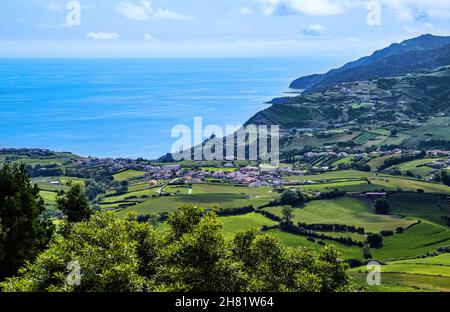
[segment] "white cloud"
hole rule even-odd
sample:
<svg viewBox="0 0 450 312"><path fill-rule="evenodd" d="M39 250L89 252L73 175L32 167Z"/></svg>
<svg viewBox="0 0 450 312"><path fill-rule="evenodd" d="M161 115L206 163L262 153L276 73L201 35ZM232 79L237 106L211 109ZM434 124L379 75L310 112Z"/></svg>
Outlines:
<svg viewBox="0 0 450 312"><path fill-rule="evenodd" d="M266 15L287 14L300 14L318 16L328 16L341 14L351 9L365 10L369 0L254 0L262 4L262 13ZM409 21L423 19L450 19L450 0L374 0L381 2L383 13L390 14L396 18L405 21Z"/></svg>
<svg viewBox="0 0 450 312"><path fill-rule="evenodd" d="M165 19L178 20L189 20L193 18L192 16L188 16L166 9L160 9L154 10L150 1L146 1L144 0L137 3L126 0L121 2L116 6L116 10L127 18L133 20L142 21L152 19L157 19L161 20Z"/></svg>
<svg viewBox="0 0 450 312"><path fill-rule="evenodd" d="M128 1L123 1L116 6L116 10L122 14L129 19L136 20L148 20L153 12L153 10L150 2L146 1L142 1L140 5L137 5L132 3Z"/></svg>
<svg viewBox="0 0 450 312"><path fill-rule="evenodd" d="M314 25L309 25L307 28L303 29L302 34L308 36L318 36L322 35L325 28L323 25L317 24L312 24Z"/></svg>
<svg viewBox="0 0 450 312"><path fill-rule="evenodd" d="M345 12L345 7L348 1L319 0L257 0L263 4L262 10L263 14L270 15L277 14L277 12L282 12L299 13L307 15L329 16L334 15L341 14Z"/></svg>
<svg viewBox="0 0 450 312"><path fill-rule="evenodd" d="M181 20L189 20L194 19L192 18L194 17L185 15L166 9L159 9L154 13L153 18L156 19L162 19Z"/></svg>
<svg viewBox="0 0 450 312"><path fill-rule="evenodd" d="M153 36L147 33L145 33L144 36L144 41L149 42L155 42L156 40Z"/></svg>
<svg viewBox="0 0 450 312"><path fill-rule="evenodd" d="M382 6L392 11L401 19L407 21L424 18L450 19L450 1L446 0L380 0Z"/></svg>
<svg viewBox="0 0 450 312"><path fill-rule="evenodd" d="M111 40L120 38L120 35L116 33L105 32L101 32L91 32L87 34L87 38L91 39L100 40Z"/></svg>

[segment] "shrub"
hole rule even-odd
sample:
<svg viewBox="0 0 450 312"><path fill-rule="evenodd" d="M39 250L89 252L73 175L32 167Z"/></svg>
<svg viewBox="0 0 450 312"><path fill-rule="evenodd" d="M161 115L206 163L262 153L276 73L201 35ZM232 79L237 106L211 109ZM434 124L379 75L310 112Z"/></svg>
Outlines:
<svg viewBox="0 0 450 312"><path fill-rule="evenodd" d="M380 234L384 237L386 237L394 235L394 232L390 230L384 230L386 231L381 231Z"/></svg>
<svg viewBox="0 0 450 312"><path fill-rule="evenodd" d="M280 198L280 201L281 205L285 205L298 206L303 204L306 202L306 198L301 191L297 190L292 190L288 189L283 192Z"/></svg>
<svg viewBox="0 0 450 312"><path fill-rule="evenodd" d="M383 237L381 234L377 233L378 234L372 234L367 237L367 241L370 246L370 247L375 248L381 248L383 245Z"/></svg>

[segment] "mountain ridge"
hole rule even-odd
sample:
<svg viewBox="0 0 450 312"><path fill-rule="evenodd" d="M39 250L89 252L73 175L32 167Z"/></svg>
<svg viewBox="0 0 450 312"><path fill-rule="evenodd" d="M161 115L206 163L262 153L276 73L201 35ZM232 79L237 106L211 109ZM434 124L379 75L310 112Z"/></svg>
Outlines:
<svg viewBox="0 0 450 312"><path fill-rule="evenodd" d="M333 69L324 74L315 74L298 78L291 83L290 88L304 90L305 93L309 93L321 91L337 83L353 80L366 80L377 77L386 77L398 74L404 74L414 69L431 69L434 67L450 65L450 57L443 59L438 59L432 54L450 44L450 37L442 36L435 36L430 34L426 34L418 37L406 40L400 43L393 43L388 47L374 52L373 54L348 63L339 68ZM393 66L399 59L404 59L409 66L403 69ZM366 67L378 68L377 73L364 71ZM422 60L432 58L434 62L424 63Z"/></svg>

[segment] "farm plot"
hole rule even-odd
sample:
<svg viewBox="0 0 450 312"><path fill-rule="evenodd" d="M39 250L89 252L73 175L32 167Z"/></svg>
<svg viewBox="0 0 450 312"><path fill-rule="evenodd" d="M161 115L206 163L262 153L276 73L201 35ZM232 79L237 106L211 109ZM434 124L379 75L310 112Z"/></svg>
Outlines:
<svg viewBox="0 0 450 312"><path fill-rule="evenodd" d="M247 214L238 216L222 217L220 219L223 223L223 231L227 234L235 234L235 233L251 229L260 230L262 226L272 226L277 224L277 222L271 220L257 213L251 213Z"/></svg>
<svg viewBox="0 0 450 312"><path fill-rule="evenodd" d="M441 291L450 292L450 254L444 254L433 257L389 262L381 267L382 271L382 285L378 286L370 287L369 290L374 291ZM362 282L366 274L366 267L350 269L348 274L353 277L358 281Z"/></svg>
<svg viewBox="0 0 450 312"><path fill-rule="evenodd" d="M389 215L390 216L374 214L366 203L360 200L351 198L339 198L341 199L313 201L305 205L305 207L300 209L295 209L293 222L297 223L300 222L310 224L343 224L358 227L363 227L368 232L379 232L383 230L394 230L398 227L406 227L416 222L415 220L405 219L404 217ZM273 207L265 209L278 216L282 217L282 207Z"/></svg>
<svg viewBox="0 0 450 312"><path fill-rule="evenodd" d="M136 170L130 169L129 169L127 170L121 171L113 175L115 181L123 181L135 178L142 176L147 172L143 171Z"/></svg>
<svg viewBox="0 0 450 312"><path fill-rule="evenodd" d="M131 193L111 198L108 200L125 200L131 196L141 196L146 195L150 198L137 198L138 203L134 206L127 208L119 212L122 215L130 211L135 211L140 214L147 214L151 212L157 212L174 211L183 204L192 204L197 205L203 208L212 208L216 205L223 209L238 208L251 205L255 207L265 204L280 196L276 193L273 193L271 188L267 187L255 188L242 187L229 185L201 184L194 184L190 195L187 186L170 186L164 189L164 192L174 194L170 196L161 196L151 197L157 193L153 189L153 194L147 190Z"/></svg>

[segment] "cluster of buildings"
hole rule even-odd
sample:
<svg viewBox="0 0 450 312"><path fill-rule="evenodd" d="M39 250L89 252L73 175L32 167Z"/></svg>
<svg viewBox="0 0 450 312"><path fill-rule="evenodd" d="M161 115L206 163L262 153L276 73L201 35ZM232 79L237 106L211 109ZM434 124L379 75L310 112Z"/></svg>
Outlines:
<svg viewBox="0 0 450 312"><path fill-rule="evenodd" d="M180 166L162 166L157 169L150 172L146 175L153 181L158 180L171 180L175 179L179 182L190 183L199 183L207 181L220 181L226 183L244 185L251 187L272 186L278 186L291 184L288 182L283 180L282 176L289 175L299 175L305 172L290 168L264 168L253 166L248 166L231 170L227 167L217 168L203 168L199 167L189 168L183 168Z"/></svg>
<svg viewBox="0 0 450 312"><path fill-rule="evenodd" d="M303 156L306 160L323 156L324 162L311 168L296 169L295 167L270 167L256 166L236 167L232 162L224 164L219 167L209 167L194 166L187 168L177 164L157 165L152 165L146 162L142 162L125 159L109 159L87 158L83 159L83 164L91 166L98 165L105 165L114 171L128 169L142 170L146 172L142 177L148 179L152 185L158 185L158 181L175 181L185 183L200 183L210 181L219 181L225 183L244 185L251 187L271 186L273 187L299 184L301 182L292 182L285 178L288 176L302 176L312 172L325 172L333 169L333 162L350 156L354 160L386 156L407 154L409 155L422 153L420 151L395 149L386 151L355 152L350 149L345 151L334 151L332 147L324 147L321 149L306 153ZM436 172L450 168L450 151L436 150L431 150L427 152L427 157L437 159L424 165L432 168ZM334 161L326 161L334 158ZM308 181L304 181L301 183L308 183Z"/></svg>

